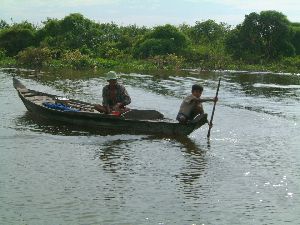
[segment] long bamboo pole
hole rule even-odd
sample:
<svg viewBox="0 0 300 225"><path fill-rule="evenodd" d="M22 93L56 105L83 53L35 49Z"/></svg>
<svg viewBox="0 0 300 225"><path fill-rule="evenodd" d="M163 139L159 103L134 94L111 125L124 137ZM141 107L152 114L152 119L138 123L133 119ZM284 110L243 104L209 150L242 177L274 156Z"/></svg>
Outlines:
<svg viewBox="0 0 300 225"><path fill-rule="evenodd" d="M215 100L212 113L209 125L209 129L208 131L207 138L211 137L210 136L210 132L212 127L212 123L214 115L216 105L216 101ZM218 95L218 94L220 86L221 76L219 79L218 85L217 89L215 98L216 97L217 99Z"/></svg>

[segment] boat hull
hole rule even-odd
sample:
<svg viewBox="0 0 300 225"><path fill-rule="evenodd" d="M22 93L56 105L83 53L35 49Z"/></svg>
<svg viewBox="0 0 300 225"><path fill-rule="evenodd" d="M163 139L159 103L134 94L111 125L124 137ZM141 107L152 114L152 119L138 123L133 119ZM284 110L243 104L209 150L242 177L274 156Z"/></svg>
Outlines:
<svg viewBox="0 0 300 225"><path fill-rule="evenodd" d="M175 121L163 120L144 120L126 119L122 117L113 116L99 113L83 111L76 112L70 111L62 111L48 108L40 104L35 103L26 97L23 90L27 90L25 93L31 93L38 95L45 95L48 97L53 99L55 96L44 93L38 92L32 90L26 89L24 85L21 86L15 85L15 87L18 92L18 94L27 109L32 113L37 116L46 118L48 120L58 121L75 125L82 127L88 127L103 131L118 131L122 133L137 134L153 134L176 135L181 135L185 136L189 134L207 122L207 114L201 120L196 123L185 124L181 124Z"/></svg>

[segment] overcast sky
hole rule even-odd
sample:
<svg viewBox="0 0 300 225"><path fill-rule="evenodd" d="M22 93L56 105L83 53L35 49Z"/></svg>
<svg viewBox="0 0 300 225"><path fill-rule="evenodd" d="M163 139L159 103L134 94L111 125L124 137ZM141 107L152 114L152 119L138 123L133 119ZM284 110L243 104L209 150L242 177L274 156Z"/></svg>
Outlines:
<svg viewBox="0 0 300 225"><path fill-rule="evenodd" d="M140 26L144 25L149 27L169 23L175 25L186 23L192 25L197 21L212 19L218 22L224 22L231 25L236 25L240 23L244 20L244 16L252 12L259 12L265 10L276 10L281 12L287 16L290 21L295 22L300 22L300 0L0 0L0 18L8 22L12 21L17 22L26 20L33 23L38 24L42 21L45 21L47 17L60 19L71 13L81 13L86 17L97 22L114 22L120 25L136 24Z"/></svg>

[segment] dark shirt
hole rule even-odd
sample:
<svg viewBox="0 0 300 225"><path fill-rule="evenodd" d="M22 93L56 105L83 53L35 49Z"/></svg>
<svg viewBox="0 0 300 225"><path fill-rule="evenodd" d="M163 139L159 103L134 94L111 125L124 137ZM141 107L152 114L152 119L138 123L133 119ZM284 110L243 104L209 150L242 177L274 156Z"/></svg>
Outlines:
<svg viewBox="0 0 300 225"><path fill-rule="evenodd" d="M112 107L116 104L118 103L122 103L123 106L127 105L131 103L131 99L128 93L123 85L116 83L115 86L106 85L103 89L102 91L103 103L104 106L108 106Z"/></svg>

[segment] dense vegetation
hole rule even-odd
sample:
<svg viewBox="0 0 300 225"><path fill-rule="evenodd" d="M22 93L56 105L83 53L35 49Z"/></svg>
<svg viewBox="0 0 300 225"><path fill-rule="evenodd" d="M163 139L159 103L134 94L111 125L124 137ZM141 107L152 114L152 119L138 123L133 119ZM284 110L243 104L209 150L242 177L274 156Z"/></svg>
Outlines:
<svg viewBox="0 0 300 225"><path fill-rule="evenodd" d="M34 68L62 68L85 69L93 68L142 70L163 69L199 68L204 69L236 69L265 70L299 72L300 68L300 23L291 23L283 13L275 11L263 11L259 14L254 12L246 16L242 23L233 28L224 23L217 23L212 20L198 21L192 26L185 24L175 26L168 24L151 28L141 27L134 25L122 26L112 23L98 23L88 19L77 13L71 14L60 20L56 19L48 19L40 26L36 26L28 22L14 23L10 24L0 19L0 66L20 66Z"/></svg>

